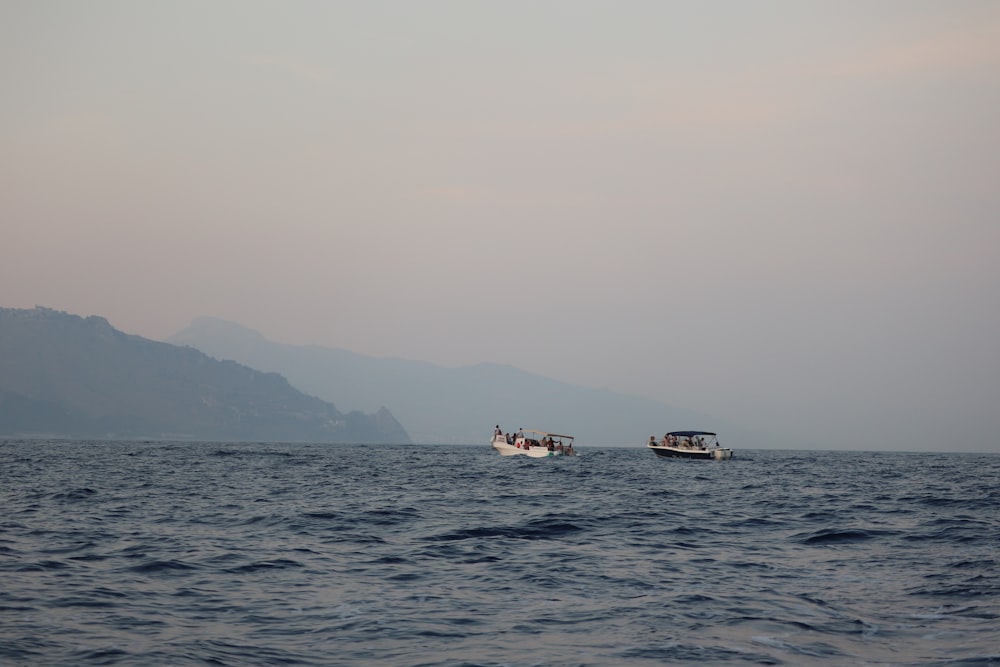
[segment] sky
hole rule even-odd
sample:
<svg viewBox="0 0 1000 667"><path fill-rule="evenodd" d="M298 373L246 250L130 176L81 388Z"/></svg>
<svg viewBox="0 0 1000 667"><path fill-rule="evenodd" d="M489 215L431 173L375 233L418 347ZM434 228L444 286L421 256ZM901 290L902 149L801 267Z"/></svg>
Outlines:
<svg viewBox="0 0 1000 667"><path fill-rule="evenodd" d="M276 342L322 345L452 366L501 362L570 383L642 396L758 429L806 447L1000 452L1000 3L965 0L751 1L261 1L172 2L3 0L0 14L0 306L104 316L120 330L161 341L203 315L239 322Z"/></svg>

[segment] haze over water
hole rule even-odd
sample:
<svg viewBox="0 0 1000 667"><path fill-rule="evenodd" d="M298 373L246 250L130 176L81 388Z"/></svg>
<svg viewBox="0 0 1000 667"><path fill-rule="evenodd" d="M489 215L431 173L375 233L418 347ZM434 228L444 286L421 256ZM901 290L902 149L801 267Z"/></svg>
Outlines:
<svg viewBox="0 0 1000 667"><path fill-rule="evenodd" d="M15 665L605 665L722 664L983 666L1000 664L996 630L1000 622L1000 457L995 455L777 451L739 451L731 462L659 461L641 447L581 451L577 459L500 458L485 444L473 446L348 446L267 444L7 441L0 446L0 662Z"/></svg>

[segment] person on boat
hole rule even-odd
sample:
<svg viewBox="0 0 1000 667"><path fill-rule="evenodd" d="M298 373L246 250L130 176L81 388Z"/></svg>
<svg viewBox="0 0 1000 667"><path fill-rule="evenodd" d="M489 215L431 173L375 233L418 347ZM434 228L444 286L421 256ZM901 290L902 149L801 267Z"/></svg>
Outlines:
<svg viewBox="0 0 1000 667"><path fill-rule="evenodd" d="M555 447L556 451L561 453L564 452L564 446L561 440L556 443Z"/></svg>
<svg viewBox="0 0 1000 667"><path fill-rule="evenodd" d="M495 427L494 434L495 436L503 434L502 433L502 431L498 424Z"/></svg>
<svg viewBox="0 0 1000 667"><path fill-rule="evenodd" d="M656 446L656 443L655 438L652 434L649 439L648 445L651 446Z"/></svg>
<svg viewBox="0 0 1000 667"><path fill-rule="evenodd" d="M513 444L513 439L510 433L509 432L505 434L505 439L507 444L509 445Z"/></svg>
<svg viewBox="0 0 1000 667"><path fill-rule="evenodd" d="M571 442L565 447L564 454L567 455L575 455L575 452L573 448L572 442Z"/></svg>

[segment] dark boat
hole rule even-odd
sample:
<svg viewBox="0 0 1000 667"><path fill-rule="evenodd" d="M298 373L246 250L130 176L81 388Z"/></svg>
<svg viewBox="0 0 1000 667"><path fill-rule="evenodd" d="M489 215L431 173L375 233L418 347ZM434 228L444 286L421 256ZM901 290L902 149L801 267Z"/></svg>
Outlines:
<svg viewBox="0 0 1000 667"><path fill-rule="evenodd" d="M661 441L657 442L654 436L650 436L647 447L652 450L657 457L714 460L724 460L731 459L733 454L732 449L720 447L716 433L701 431L677 431L667 433Z"/></svg>

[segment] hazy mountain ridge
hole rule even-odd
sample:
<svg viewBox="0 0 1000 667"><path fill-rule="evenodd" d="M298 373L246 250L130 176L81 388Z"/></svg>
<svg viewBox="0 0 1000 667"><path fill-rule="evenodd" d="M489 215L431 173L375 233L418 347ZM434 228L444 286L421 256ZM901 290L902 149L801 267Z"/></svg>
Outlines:
<svg viewBox="0 0 1000 667"><path fill-rule="evenodd" d="M486 441L497 423L510 432L520 427L567 431L578 437L581 444L642 446L651 434L661 435L667 430L695 428L732 430L715 418L666 406L648 399L567 384L506 365L486 363L452 369L421 361L372 357L337 348L276 343L239 324L205 316L194 321L190 326L168 338L172 343L189 345L219 359L231 359L258 369L282 373L295 387L340 405L365 410L381 404L389 405L415 442L476 444Z"/></svg>
<svg viewBox="0 0 1000 667"><path fill-rule="evenodd" d="M330 403L299 391L279 374L261 372L232 361L218 361L197 350L151 340L117 331L102 316L83 317L45 308L29 310L0 308L0 434L39 434L74 437L134 437L270 441L329 442L411 442L406 431L384 407L371 416L355 410L345 415Z"/></svg>

